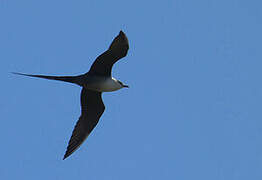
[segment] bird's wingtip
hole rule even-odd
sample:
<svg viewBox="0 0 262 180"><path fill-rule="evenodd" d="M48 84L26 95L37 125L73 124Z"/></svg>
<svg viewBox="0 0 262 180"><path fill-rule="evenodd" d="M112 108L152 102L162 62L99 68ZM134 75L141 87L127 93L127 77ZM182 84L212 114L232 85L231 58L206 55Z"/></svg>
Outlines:
<svg viewBox="0 0 262 180"><path fill-rule="evenodd" d="M30 75L22 73L14 72L9 72L16 75L29 76L30 76Z"/></svg>
<svg viewBox="0 0 262 180"><path fill-rule="evenodd" d="M120 29L119 35L124 35L125 37L125 33L121 30Z"/></svg>
<svg viewBox="0 0 262 180"><path fill-rule="evenodd" d="M64 161L69 155L66 153L63 158Z"/></svg>
<svg viewBox="0 0 262 180"><path fill-rule="evenodd" d="M11 72L11 73L16 75L27 76L34 77L35 75L28 74L15 72Z"/></svg>
<svg viewBox="0 0 262 180"><path fill-rule="evenodd" d="M9 72L12 74L19 74L21 73L13 72Z"/></svg>

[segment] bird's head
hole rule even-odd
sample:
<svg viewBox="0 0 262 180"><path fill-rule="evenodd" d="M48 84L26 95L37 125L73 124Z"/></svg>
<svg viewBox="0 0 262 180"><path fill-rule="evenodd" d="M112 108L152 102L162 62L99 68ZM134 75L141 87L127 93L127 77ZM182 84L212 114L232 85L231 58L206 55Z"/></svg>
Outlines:
<svg viewBox="0 0 262 180"><path fill-rule="evenodd" d="M117 81L121 86L121 88L129 88L129 86L122 83L121 81L117 80Z"/></svg>

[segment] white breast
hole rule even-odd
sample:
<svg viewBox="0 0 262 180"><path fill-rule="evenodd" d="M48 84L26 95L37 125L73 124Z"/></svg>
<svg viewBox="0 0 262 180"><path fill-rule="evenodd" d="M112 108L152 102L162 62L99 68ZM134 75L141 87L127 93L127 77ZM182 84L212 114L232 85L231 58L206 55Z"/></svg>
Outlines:
<svg viewBox="0 0 262 180"><path fill-rule="evenodd" d="M122 88L122 87L118 82L116 79L112 78L108 78L107 80L102 83L101 84L100 88L102 89L99 89L103 92L109 92L118 90Z"/></svg>
<svg viewBox="0 0 262 180"><path fill-rule="evenodd" d="M86 88L92 90L102 92L109 92L118 90L122 88L121 84L114 78L101 79L97 78L97 80L96 78L94 83L94 79L92 83L90 83L86 84Z"/></svg>

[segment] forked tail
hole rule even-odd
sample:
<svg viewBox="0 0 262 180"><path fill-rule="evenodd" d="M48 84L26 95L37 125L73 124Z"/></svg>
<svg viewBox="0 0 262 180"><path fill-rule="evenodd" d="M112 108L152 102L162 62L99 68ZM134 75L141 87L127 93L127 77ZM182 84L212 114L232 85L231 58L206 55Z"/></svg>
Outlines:
<svg viewBox="0 0 262 180"><path fill-rule="evenodd" d="M26 76L33 77L42 78L44 79L55 80L67 82L77 84L81 86L83 81L83 75L75 76L52 76L40 75L36 75L28 74L20 73L12 72L13 74Z"/></svg>

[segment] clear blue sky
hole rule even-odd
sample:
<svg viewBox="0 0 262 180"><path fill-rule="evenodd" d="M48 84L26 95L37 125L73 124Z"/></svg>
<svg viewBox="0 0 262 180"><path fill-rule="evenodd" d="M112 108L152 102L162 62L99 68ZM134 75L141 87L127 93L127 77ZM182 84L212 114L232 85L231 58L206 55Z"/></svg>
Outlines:
<svg viewBox="0 0 262 180"><path fill-rule="evenodd" d="M262 2L258 0L249 1L239 0L180 0L144 1L136 0L130 1L112 0L108 1L84 0L75 1L69 0L47 0L43 1L27 0L0 0L0 80L1 84L0 107L1 117L0 136L1 144L0 179L11 180L16 179L101 180L157 180L161 179L174 180L262 180L262 53L261 49L262 35ZM106 109L98 125L78 151L64 161L62 159L73 128L80 114L79 87L66 83L22 77L9 74L14 71L28 73L58 75L74 75L87 72L94 59L106 49L121 29L127 34L131 45L128 55L113 67L113 76L128 84L131 88L103 94Z"/></svg>

